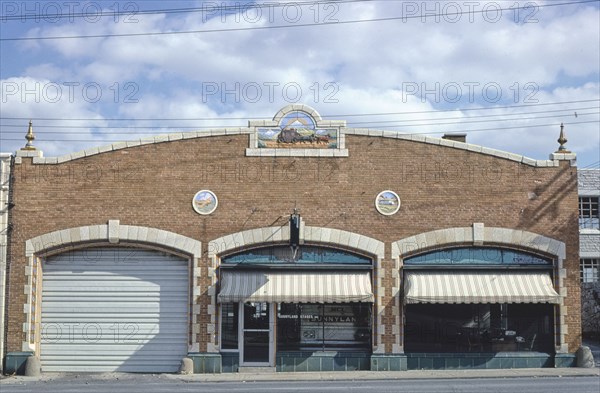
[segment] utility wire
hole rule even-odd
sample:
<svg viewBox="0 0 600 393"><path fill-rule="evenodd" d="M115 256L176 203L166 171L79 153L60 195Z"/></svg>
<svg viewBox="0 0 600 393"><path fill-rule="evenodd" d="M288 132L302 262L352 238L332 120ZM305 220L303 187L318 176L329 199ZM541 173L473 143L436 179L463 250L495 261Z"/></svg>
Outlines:
<svg viewBox="0 0 600 393"><path fill-rule="evenodd" d="M571 115L575 115L577 113L576 117L580 114L576 112L578 111L593 109L600 109L599 105L590 107L579 107L563 109L558 109L543 111L532 111L512 113L490 114L477 115L466 117L434 117L405 119L387 120L371 121L356 121L351 124L356 124L367 123L371 124L376 123L405 122L430 121L445 120L465 120L482 118L499 117L515 116L552 113L567 112ZM182 118L178 119L174 118L169 120L179 121L192 120L207 120L205 119L186 119ZM105 119L97 119L76 119L80 121L86 120L89 121L104 121ZM60 120L73 120L71 119L58 119L39 119L42 120L49 120L53 121ZM0 118L0 122L2 120L16 119L14 118ZM19 120L32 119L34 118L19 118ZM229 119L232 120L242 120L246 118ZM131 121L142 119L122 119ZM166 119L148 119L151 120L168 120ZM221 120L221 118L213 118L212 120ZM23 126L19 124L18 127ZM70 126L64 126L68 128Z"/></svg>
<svg viewBox="0 0 600 393"><path fill-rule="evenodd" d="M581 107L577 108L556 110L544 111L539 111L516 113L490 114L486 115L479 115L464 117L450 117L432 118L410 119L385 120L381 121L373 121L351 122L351 124L378 124L385 123L408 122L433 121L446 120L456 120L460 122L467 120L474 119L496 117L511 117L524 115L541 114L549 113L570 112L563 115L557 115L560 116L573 116L577 113L576 117L585 112L579 113L578 111L593 109L600 109L599 107ZM513 121L533 119L537 117L527 117L525 118L509 119L489 120L492 121Z"/></svg>
<svg viewBox="0 0 600 393"><path fill-rule="evenodd" d="M135 9L119 11L108 8L108 12L99 14L94 12L66 13L59 13L50 15L36 14L0 16L0 22L12 21L39 20L49 19L53 21L61 19L89 18L94 19L104 17L109 17L128 16L133 17L141 15L171 14L190 13L211 13L214 11L237 11L253 9L274 8L280 8L292 6L307 6L321 4L334 4L363 3L383 1L391 1L389 0L317 0L317 1L269 3L246 3L242 4L238 2L231 5L224 3L209 2L210 5L199 7L175 8L141 10ZM125 6L129 3L137 5L138 3L127 2L123 5ZM114 3L109 6L115 6L118 3Z"/></svg>
<svg viewBox="0 0 600 393"><path fill-rule="evenodd" d="M338 117L376 116L398 115L407 114L418 114L433 113L456 112L468 112L484 110L491 110L502 109L519 108L528 107L547 106L569 104L577 103L598 102L600 103L600 99L591 99L587 100L568 101L548 103L526 104L517 105L499 106L487 108L462 108L442 110L417 111L403 112L372 113L362 114L351 114L335 115L321 116L325 118Z"/></svg>
<svg viewBox="0 0 600 393"><path fill-rule="evenodd" d="M541 116L527 117L515 119L507 118L497 119L477 120L469 121L473 118L445 118L445 119L458 120L454 122L441 122L421 124L394 124L380 127L413 127L470 124L497 122L504 122L508 121L512 122L533 120L562 117L569 117L574 116L572 109L562 110L570 113ZM177 125L165 126L158 125L154 126L95 126L91 125L85 126L63 125L36 125L37 131L41 128L82 129L144 129L171 128L169 129L198 129L217 128L214 126L181 126ZM374 122L349 122L348 128L358 128L353 125L385 123L413 123L425 121L437 121L443 119L394 120ZM600 114L600 111L592 112L582 112L578 109L577 117ZM5 127L23 129L24 125L20 124L0 124L0 126ZM54 132L41 130L44 133L67 133L65 132ZM4 131L7 133L20 133L23 131ZM112 132L106 134L120 134L124 132ZM598 109L593 107L589 109ZM494 117L499 115L490 115Z"/></svg>
<svg viewBox="0 0 600 393"><path fill-rule="evenodd" d="M460 130L469 133L479 132L502 131L529 128L556 127L557 123L550 123L548 124L544 124L530 125L507 127L491 128L471 130ZM100 139L102 138L94 139L89 138L87 139L53 139L37 138L36 136L36 141L53 142L116 142L123 141L123 139ZM448 133L448 129L444 131L409 132L409 133L399 132L403 135L417 135L440 134ZM584 121L564 123L565 126L584 124L600 123L600 119L596 121ZM6 138L5 141L21 141L25 138ZM140 133L140 135L146 135L149 137L156 135L150 133L146 134ZM174 131L170 131L172 134Z"/></svg>
<svg viewBox="0 0 600 393"><path fill-rule="evenodd" d="M502 106L483 108L459 108L443 110L414 111L396 112L361 113L322 115L323 118L331 119L335 118L339 119L351 117L367 117L401 115L424 114L438 113L463 112L492 111L498 109L520 108L585 103L596 102L600 103L600 99L590 99L586 100L581 100L543 103ZM210 117L188 118L86 118L38 117L10 117L0 116L0 120L17 120L60 121L207 121L230 120L262 120L272 118L272 114L268 115L255 117ZM572 109L577 111L577 108ZM558 109L556 111L563 111Z"/></svg>
<svg viewBox="0 0 600 393"><path fill-rule="evenodd" d="M309 23L266 26L261 26L234 28L212 29L184 31L153 32L137 33L108 34L88 35L60 36L32 37L20 37L0 38L0 42L21 41L55 40L68 39L100 38L123 37L157 36L168 35L194 34L237 31L262 30L323 26L332 25L340 25L364 23L375 22L383 22L421 18L424 16L418 15L405 15L401 16L356 20L338 21L325 21L317 23ZM535 5L536 7L541 8L568 6L589 3L598 3L600 0L582 0L578 1ZM476 11L467 11L451 12L440 14L428 14L427 17L452 16L457 16L476 13L481 14L486 11L483 9ZM498 12L521 9L527 9L531 8L531 4L519 7L499 8L494 9Z"/></svg>
<svg viewBox="0 0 600 393"><path fill-rule="evenodd" d="M587 169L591 168L600 167L600 161L597 161L584 167L578 169Z"/></svg>
<svg viewBox="0 0 600 393"><path fill-rule="evenodd" d="M428 126L451 125L471 124L482 123L509 121L513 122L518 121L522 121L542 119L562 117L570 117L575 115L569 112L570 114L541 116L524 118L514 119L497 119L479 120L469 121L470 118L459 119L455 122L432 123L422 124L412 124L398 125L404 127L415 127ZM596 112L584 112L576 114L579 116L584 116L589 115L600 114L600 111ZM373 122L375 123L367 122L352 122L348 124L375 124L380 122ZM388 127L386 126L378 126L381 127ZM394 122L392 121L386 121L389 122ZM433 119L434 121L437 119Z"/></svg>

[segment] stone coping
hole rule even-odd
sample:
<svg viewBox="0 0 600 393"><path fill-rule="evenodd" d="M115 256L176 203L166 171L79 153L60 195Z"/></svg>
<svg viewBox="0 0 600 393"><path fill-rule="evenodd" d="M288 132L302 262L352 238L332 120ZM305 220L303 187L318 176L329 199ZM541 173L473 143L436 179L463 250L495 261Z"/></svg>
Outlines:
<svg viewBox="0 0 600 393"><path fill-rule="evenodd" d="M185 132L166 134L129 141L118 142L55 157L43 157L42 150L28 151L20 150L16 152L16 163L20 164L23 157L32 157L34 164L59 164L107 152L120 150L144 145L161 143L181 140L219 136L240 135L252 135L256 130L252 127L239 127L237 128L227 128L203 131ZM340 128L340 135L353 135L396 139L441 146L497 157L534 167L558 167L561 160L570 161L574 166L576 157L575 153L567 154L552 153L549 160L536 160L524 156L473 144L426 136L418 134L406 134L395 131L389 131L360 128ZM246 151L246 156L280 156L284 157L294 155L289 149L257 149L249 147ZM323 149L292 149L304 151L304 157L319 157L323 156L348 157L348 149L330 151ZM277 153L271 152L266 150L276 150Z"/></svg>

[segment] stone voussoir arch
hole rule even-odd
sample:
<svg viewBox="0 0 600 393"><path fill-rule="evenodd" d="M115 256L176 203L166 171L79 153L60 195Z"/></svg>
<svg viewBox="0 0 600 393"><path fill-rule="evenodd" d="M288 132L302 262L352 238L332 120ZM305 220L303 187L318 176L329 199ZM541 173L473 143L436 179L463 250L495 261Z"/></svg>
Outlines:
<svg viewBox="0 0 600 393"><path fill-rule="evenodd" d="M376 343L374 353L384 353L383 336L385 329L383 322L383 315L385 311L383 304L383 294L385 293L383 285L384 271L382 264L384 257L385 243L379 240L360 234L333 228L307 226L301 221L300 232L300 239L306 243L352 249L364 252L373 256L378 290L376 296L377 332ZM273 245L283 243L290 240L290 230L288 225L282 226L258 228L230 234L211 241L208 246L208 256L210 260L209 275L211 279L211 305L208 309L216 315L217 295L216 291L217 277L216 271L220 262L220 256L235 250L262 245ZM216 319L211 314L211 322ZM212 349L218 351L216 344Z"/></svg>
<svg viewBox="0 0 600 393"><path fill-rule="evenodd" d="M568 353L568 345L566 341L567 326L565 322L568 311L564 304L564 300L567 295L567 289L564 283L566 276L566 270L563 265L566 258L566 246L564 242L542 235L527 231L509 228L493 227L487 227L482 223L473 223L472 227L459 227L436 230L415 235L393 242L391 249L395 272L399 271L406 256L413 256L437 249L454 246L501 246L549 255L553 257L555 261L554 269L556 290L561 296L559 305L560 319L560 343L555 350L559 353ZM394 346L398 351L403 352L403 348L399 335ZM395 274L395 287L401 287L400 274ZM399 296L396 296L396 309L401 307ZM400 327L400 317L399 314L396 318L396 324Z"/></svg>
<svg viewBox="0 0 600 393"><path fill-rule="evenodd" d="M107 224L83 226L54 231L30 239L25 242L25 255L28 260L25 273L26 281L24 291L27 296L27 300L24 312L26 317L24 327L25 339L22 343L22 351L35 351L36 346L33 334L32 315L35 311L33 304L36 297L34 281L37 281L35 266L39 257L88 246L106 246L124 244L159 249L187 256L191 261L192 300L197 298L201 293L198 284L200 274L199 261L201 257L201 241L172 232L150 227L127 225L120 225L119 220L109 220ZM189 352L198 351L196 334L192 334L189 344ZM195 325L199 318L199 307L194 306L194 311L191 315L191 323Z"/></svg>
<svg viewBox="0 0 600 393"><path fill-rule="evenodd" d="M566 256L566 248L565 243L536 233L515 229L495 227L486 227L481 223L474 223L472 227L447 228L423 233L405 238L392 243L392 258L402 258L406 255L415 255L432 249L456 245L465 245L480 246L493 244L519 248L551 255L557 259L560 268Z"/></svg>

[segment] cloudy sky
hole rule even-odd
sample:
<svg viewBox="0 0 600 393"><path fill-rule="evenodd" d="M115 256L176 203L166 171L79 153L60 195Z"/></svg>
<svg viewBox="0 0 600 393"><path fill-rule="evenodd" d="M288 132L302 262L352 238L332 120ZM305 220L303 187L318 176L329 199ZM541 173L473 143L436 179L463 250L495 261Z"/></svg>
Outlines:
<svg viewBox="0 0 600 393"><path fill-rule="evenodd" d="M556 149L560 123L565 123L569 148L578 154L579 167L600 167L600 2L571 0L505 1L397 1L393 0L285 1L252 2L244 1L0 1L0 68L1 92L0 109L1 151L8 152L21 148L29 119L33 119L37 145L49 157L93 146L160 133L247 125L247 119L270 118L282 107L293 102L312 106L327 119L347 119L348 125L439 136L446 132L467 132L469 142L545 160Z"/></svg>

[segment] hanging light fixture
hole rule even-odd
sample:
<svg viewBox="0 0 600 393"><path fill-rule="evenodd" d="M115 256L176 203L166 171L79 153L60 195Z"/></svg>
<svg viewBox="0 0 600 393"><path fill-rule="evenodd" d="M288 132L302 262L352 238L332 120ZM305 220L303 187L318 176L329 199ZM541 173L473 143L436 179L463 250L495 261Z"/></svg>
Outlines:
<svg viewBox="0 0 600 393"><path fill-rule="evenodd" d="M292 257L295 262L297 254L300 244L300 232L301 218L298 212L298 208L294 208L294 212L290 216L290 245L292 252Z"/></svg>

